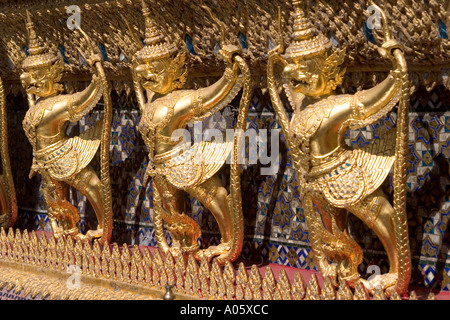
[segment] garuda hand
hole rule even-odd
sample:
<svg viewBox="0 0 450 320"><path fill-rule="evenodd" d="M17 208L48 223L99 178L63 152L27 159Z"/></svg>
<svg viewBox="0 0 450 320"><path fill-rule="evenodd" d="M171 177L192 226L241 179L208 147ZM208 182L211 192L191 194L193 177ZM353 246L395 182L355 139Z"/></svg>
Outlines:
<svg viewBox="0 0 450 320"><path fill-rule="evenodd" d="M219 53L224 59L227 64L228 65L232 65L234 61L234 56L243 54L242 53L242 49L237 46L233 45L227 45L223 46L219 52Z"/></svg>

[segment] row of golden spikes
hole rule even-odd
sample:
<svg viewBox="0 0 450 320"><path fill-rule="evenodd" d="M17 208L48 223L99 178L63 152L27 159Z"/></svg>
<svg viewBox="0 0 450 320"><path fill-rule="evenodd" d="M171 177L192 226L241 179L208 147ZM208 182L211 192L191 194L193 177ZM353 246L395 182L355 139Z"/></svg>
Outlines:
<svg viewBox="0 0 450 320"><path fill-rule="evenodd" d="M307 284L297 271L291 284L285 270L281 270L277 281L270 267L266 266L264 278L256 265L252 265L249 274L243 263L239 263L237 271L229 261L222 267L214 259L211 264L204 260L197 262L192 255L186 260L180 256L175 258L170 254L163 255L157 248L152 254L148 246L141 251L137 245L130 249L126 244L120 247L117 243L101 245L96 241L91 245L88 241L75 240L70 237L62 237L57 239L51 234L48 239L43 232L39 237L34 231L24 231L0 228L0 260L15 262L64 272L72 265L80 267L81 275L118 281L132 285L164 290L170 285L174 293L208 299L229 300L388 300L383 291L377 290L374 295L370 295L361 284L352 289L342 280L337 280L326 277L321 287L316 275L312 274ZM410 301L418 298L413 291L409 297ZM394 300L402 298L395 294L388 299ZM427 299L435 299L432 294ZM0 282L0 287L6 286Z"/></svg>

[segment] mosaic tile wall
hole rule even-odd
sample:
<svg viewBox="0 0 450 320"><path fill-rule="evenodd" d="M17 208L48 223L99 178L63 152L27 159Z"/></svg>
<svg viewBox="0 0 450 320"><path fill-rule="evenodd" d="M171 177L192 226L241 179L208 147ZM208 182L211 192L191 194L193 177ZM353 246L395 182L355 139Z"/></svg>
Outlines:
<svg viewBox="0 0 450 320"><path fill-rule="evenodd" d="M447 227L450 211L450 93L440 86L430 92L420 88L411 100L408 177L409 196L408 205L409 230L413 261L413 283L450 290L450 258L448 250L450 237ZM295 176L281 134L279 148L281 155L279 172L274 175L261 175L259 170L263 167L260 163L243 166L242 187L245 192L244 210L245 216L245 242L241 258L264 263L269 262L311 270L314 266L302 206L294 187ZM111 168L114 219L113 242L155 246L153 224L152 183L144 187L143 178L147 160L146 149L137 129L139 114L134 97L123 95L113 97L115 111L112 125ZM21 124L26 108L24 98L9 96L8 102L11 143L11 154L20 211L18 227L30 229L50 230L40 187L40 177L27 178L31 162L31 149L22 130ZM350 217L351 233L364 249L365 257L359 271L364 275L368 265L379 265L383 273L388 270L388 262L381 244L375 235L358 218ZM254 93L248 125L262 137L262 129L279 129L268 96L258 91ZM217 226L211 214L201 206L198 200L186 197L188 212L201 226L203 231L202 247L218 243L220 238ZM395 126L395 114L362 130L347 132L347 142L354 147L364 146ZM82 213L81 229L92 228L96 223L90 204L74 190L72 196ZM218 114L202 123L205 128L223 128L232 125L232 115L236 108L231 106L226 113ZM92 125L100 116L101 111L95 111L70 129L75 133ZM384 185L386 192L391 192L390 177ZM222 175L225 182L228 168L224 168ZM246 153L251 153L253 149L249 145ZM274 151L276 146L269 146Z"/></svg>

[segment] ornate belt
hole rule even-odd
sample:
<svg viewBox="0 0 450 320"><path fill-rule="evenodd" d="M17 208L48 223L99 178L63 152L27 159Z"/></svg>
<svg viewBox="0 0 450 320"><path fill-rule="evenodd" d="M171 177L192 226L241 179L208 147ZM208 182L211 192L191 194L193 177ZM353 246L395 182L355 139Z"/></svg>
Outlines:
<svg viewBox="0 0 450 320"><path fill-rule="evenodd" d="M324 156L316 157L311 155L310 161L311 167L309 171L306 175L307 178L312 179L322 176L345 163L351 156L352 151L340 146L330 153Z"/></svg>
<svg viewBox="0 0 450 320"><path fill-rule="evenodd" d="M34 155L37 161L47 164L51 163L59 159L65 155L71 148L70 148L66 145L68 141L64 139L65 140L60 140L57 142L47 147L46 147L34 152Z"/></svg>

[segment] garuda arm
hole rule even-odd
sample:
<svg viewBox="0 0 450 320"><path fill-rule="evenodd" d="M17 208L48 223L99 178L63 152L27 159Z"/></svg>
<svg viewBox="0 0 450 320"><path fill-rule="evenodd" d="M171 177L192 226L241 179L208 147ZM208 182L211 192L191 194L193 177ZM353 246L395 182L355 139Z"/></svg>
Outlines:
<svg viewBox="0 0 450 320"><path fill-rule="evenodd" d="M68 120L71 122L75 122L80 120L84 116L90 112L97 104L101 98L103 93L102 90L102 86L100 78L97 74L94 74L90 83L83 91L74 94L69 97L68 105L67 110L69 116Z"/></svg>
<svg viewBox="0 0 450 320"><path fill-rule="evenodd" d="M356 93L352 105L352 118L350 128L359 128L382 117L394 107L399 100L401 93L402 80L407 74L407 64L402 49L398 43L392 39L383 44L380 51L382 55L390 59L393 63L393 68L387 78L379 84L370 89L361 91Z"/></svg>
<svg viewBox="0 0 450 320"><path fill-rule="evenodd" d="M213 84L207 87L198 89L191 95L189 103L191 107L183 121L200 120L205 118L224 108L226 106L235 98L242 86L242 80L240 76L240 69L238 64L233 59L233 54L237 52L236 47L228 46L229 47L221 50L227 52L222 54L228 57L227 66L224 73L220 79Z"/></svg>

